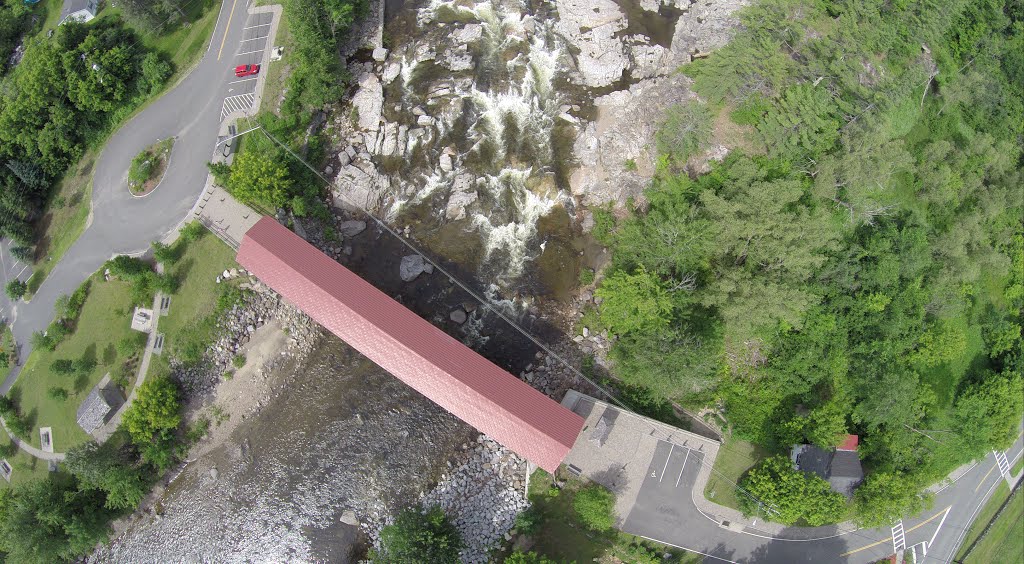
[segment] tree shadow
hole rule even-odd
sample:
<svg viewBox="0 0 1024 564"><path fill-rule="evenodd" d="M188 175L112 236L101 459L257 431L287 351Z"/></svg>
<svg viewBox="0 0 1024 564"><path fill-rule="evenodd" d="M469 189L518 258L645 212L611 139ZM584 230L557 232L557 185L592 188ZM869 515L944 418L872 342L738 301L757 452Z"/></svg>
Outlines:
<svg viewBox="0 0 1024 564"><path fill-rule="evenodd" d="M73 387L76 395L84 391L88 387L89 378L87 373L80 373L76 375L73 383Z"/></svg>
<svg viewBox="0 0 1024 564"><path fill-rule="evenodd" d="M108 366L112 364L116 361L117 355L117 351L115 345L112 343L108 343L104 349L102 358L103 360L103 365Z"/></svg>
<svg viewBox="0 0 1024 564"><path fill-rule="evenodd" d="M98 362L97 351L97 347L95 343L93 343L86 347L81 357L81 361L90 365L95 366Z"/></svg>
<svg viewBox="0 0 1024 564"><path fill-rule="evenodd" d="M30 429L35 429L37 425L38 419L38 409L33 407L27 414L22 415L26 425Z"/></svg>
<svg viewBox="0 0 1024 564"><path fill-rule="evenodd" d="M15 408L20 410L21 404L21 399L23 394L22 390L19 386L15 386L6 394L13 404L14 404Z"/></svg>
<svg viewBox="0 0 1024 564"><path fill-rule="evenodd" d="M176 280L176 286L180 288L181 282L185 280L195 265L195 261L193 259L189 259L176 263L173 271L173 275Z"/></svg>

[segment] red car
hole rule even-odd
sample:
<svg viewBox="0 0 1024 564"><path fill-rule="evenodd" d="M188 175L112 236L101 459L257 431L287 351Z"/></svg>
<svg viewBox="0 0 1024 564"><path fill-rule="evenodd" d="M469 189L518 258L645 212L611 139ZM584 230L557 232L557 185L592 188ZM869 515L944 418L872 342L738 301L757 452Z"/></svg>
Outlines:
<svg viewBox="0 0 1024 564"><path fill-rule="evenodd" d="M260 65L247 65L240 65L235 67L235 73L236 77L243 77L255 75L259 73L260 69Z"/></svg>

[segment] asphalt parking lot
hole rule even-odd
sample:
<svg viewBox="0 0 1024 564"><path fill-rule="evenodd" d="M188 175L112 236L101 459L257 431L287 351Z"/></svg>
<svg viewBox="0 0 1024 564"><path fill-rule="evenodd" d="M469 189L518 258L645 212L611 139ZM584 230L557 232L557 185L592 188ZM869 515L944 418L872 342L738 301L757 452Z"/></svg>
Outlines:
<svg viewBox="0 0 1024 564"><path fill-rule="evenodd" d="M623 530L651 538L673 538L694 515L691 492L704 458L704 453L661 439L657 446L632 510L623 524Z"/></svg>
<svg viewBox="0 0 1024 564"><path fill-rule="evenodd" d="M250 14L244 24L241 36L232 59L226 66L225 72L234 78L234 68L239 65L263 64L259 75L237 78L228 81L220 116L222 120L232 113L239 112L250 112L255 102L255 93L258 79L267 71L264 56L269 46L268 40L274 16L272 12Z"/></svg>

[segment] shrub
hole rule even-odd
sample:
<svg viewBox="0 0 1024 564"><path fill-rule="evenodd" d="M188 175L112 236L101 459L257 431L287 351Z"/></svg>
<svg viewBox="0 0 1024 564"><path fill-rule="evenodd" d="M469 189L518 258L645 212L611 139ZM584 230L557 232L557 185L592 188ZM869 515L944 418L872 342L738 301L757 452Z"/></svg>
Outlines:
<svg viewBox="0 0 1024 564"><path fill-rule="evenodd" d="M371 553L371 562L410 564L428 562L440 564L459 562L459 552L463 545L458 531L439 507L435 506L425 511L418 508L407 509L400 514L392 525L383 528L380 537L381 551Z"/></svg>
<svg viewBox="0 0 1024 564"><path fill-rule="evenodd" d="M97 365L97 360L92 356L85 354L73 362L74 371L80 374L86 374L92 371Z"/></svg>
<svg viewBox="0 0 1024 564"><path fill-rule="evenodd" d="M127 358L131 357L142 350L144 348L146 340L146 335L142 333L134 332L133 333L123 338L117 343L116 348L119 355L123 358Z"/></svg>
<svg viewBox="0 0 1024 564"><path fill-rule="evenodd" d="M542 522L542 517L536 507L531 506L517 515L515 522L515 529L519 532L526 535L531 535L537 532Z"/></svg>
<svg viewBox="0 0 1024 564"><path fill-rule="evenodd" d="M834 523L841 519L845 510L845 498L839 493L832 491L828 482L813 474L807 474L793 469L789 457L777 456L766 460L749 471L740 484L749 495L740 496L741 506L747 515L761 515L785 525L791 525L801 520L812 526Z"/></svg>
<svg viewBox="0 0 1024 564"><path fill-rule="evenodd" d="M57 386L53 386L48 389L48 396L52 399L62 402L66 400L69 395L66 389L62 387Z"/></svg>
<svg viewBox="0 0 1024 564"><path fill-rule="evenodd" d="M581 269L579 277L581 286L587 286L593 283L595 279L595 273L593 269L587 268Z"/></svg>
<svg viewBox="0 0 1024 564"><path fill-rule="evenodd" d="M706 104L694 100L668 107L665 121L661 124L655 136L657 148L660 154L669 156L673 161L682 164L706 145L711 136L713 127L713 118Z"/></svg>
<svg viewBox="0 0 1024 564"><path fill-rule="evenodd" d="M237 368L241 368L245 366L246 362L246 358L244 354L236 354L232 359L232 364Z"/></svg>
<svg viewBox="0 0 1024 564"><path fill-rule="evenodd" d="M50 368L52 372L59 374L66 375L71 374L75 371L74 362L69 359L56 359L51 363Z"/></svg>
<svg viewBox="0 0 1024 564"><path fill-rule="evenodd" d="M198 221L192 221L182 227L180 233L181 238L186 242L194 242L201 238L205 232L205 227Z"/></svg>
<svg viewBox="0 0 1024 564"><path fill-rule="evenodd" d="M31 341L33 348L46 350L51 352L55 350L58 342L50 336L39 331L37 331L32 334Z"/></svg>
<svg viewBox="0 0 1024 564"><path fill-rule="evenodd" d="M599 484L591 484L577 491L573 501L573 506L577 516L581 522L589 528L596 531L606 531L614 525L613 509L615 501L614 494Z"/></svg>
<svg viewBox="0 0 1024 564"><path fill-rule="evenodd" d="M517 550L504 559L504 564L555 564L555 561L548 558L535 552L524 552Z"/></svg>
<svg viewBox="0 0 1024 564"><path fill-rule="evenodd" d="M12 300L19 300L27 293L28 287L26 283L20 280L17 279L9 281L5 287L5 291L8 297Z"/></svg>

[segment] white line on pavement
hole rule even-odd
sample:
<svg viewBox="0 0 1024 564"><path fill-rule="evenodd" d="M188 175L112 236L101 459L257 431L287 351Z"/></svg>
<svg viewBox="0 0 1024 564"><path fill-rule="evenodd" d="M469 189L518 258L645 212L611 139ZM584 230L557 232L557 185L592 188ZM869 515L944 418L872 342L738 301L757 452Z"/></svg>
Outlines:
<svg viewBox="0 0 1024 564"><path fill-rule="evenodd" d="M271 23L267 23L265 24L258 24L256 25L243 28L243 32L245 30L262 27L271 25Z"/></svg>
<svg viewBox="0 0 1024 564"><path fill-rule="evenodd" d="M930 546L935 540L937 536L939 531L943 525L946 518L951 511L952 505L946 511L931 538L928 542L926 546Z"/></svg>
<svg viewBox="0 0 1024 564"><path fill-rule="evenodd" d="M250 77L252 78L247 78L240 80L230 82L227 84L234 84L251 81L253 80L257 80L258 77Z"/></svg>
<svg viewBox="0 0 1024 564"><path fill-rule="evenodd" d="M259 53L263 52L266 49L258 49L260 50L248 51L250 52L240 53L236 54L236 56L240 56L252 54Z"/></svg>
<svg viewBox="0 0 1024 564"><path fill-rule="evenodd" d="M686 455L678 477L676 482L675 487L678 487L680 482L683 471L685 469L685 465L688 459L688 456L690 451L691 450L687 449Z"/></svg>
<svg viewBox="0 0 1024 564"><path fill-rule="evenodd" d="M667 466L669 462L671 455L674 450L674 444L670 443L670 451L667 457L661 474L659 477L659 483L661 482L667 469Z"/></svg>
<svg viewBox="0 0 1024 564"><path fill-rule="evenodd" d="M267 37L266 35L263 36L251 38L241 40L240 43L244 43L244 42L256 40L263 39Z"/></svg>

